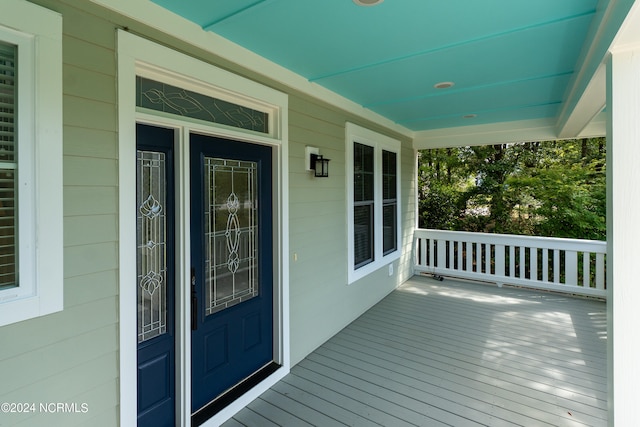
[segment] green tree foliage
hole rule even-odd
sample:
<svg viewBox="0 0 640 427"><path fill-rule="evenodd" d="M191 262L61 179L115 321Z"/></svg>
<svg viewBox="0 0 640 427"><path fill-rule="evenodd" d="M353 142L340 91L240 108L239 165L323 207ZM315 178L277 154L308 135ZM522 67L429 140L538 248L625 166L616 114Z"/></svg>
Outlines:
<svg viewBox="0 0 640 427"><path fill-rule="evenodd" d="M420 227L454 230L504 233L605 240L605 220L605 140L600 138L567 141L537 142L428 150L420 152L419 192L420 204Z"/></svg>

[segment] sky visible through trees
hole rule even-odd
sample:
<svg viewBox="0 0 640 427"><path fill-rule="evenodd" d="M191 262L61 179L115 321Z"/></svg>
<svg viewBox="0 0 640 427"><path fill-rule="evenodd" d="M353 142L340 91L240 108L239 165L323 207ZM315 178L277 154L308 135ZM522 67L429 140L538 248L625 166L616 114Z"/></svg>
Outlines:
<svg viewBox="0 0 640 427"><path fill-rule="evenodd" d="M604 137L561 141L533 142L424 150L419 152L419 224L421 228L602 240L606 240L606 143Z"/></svg>

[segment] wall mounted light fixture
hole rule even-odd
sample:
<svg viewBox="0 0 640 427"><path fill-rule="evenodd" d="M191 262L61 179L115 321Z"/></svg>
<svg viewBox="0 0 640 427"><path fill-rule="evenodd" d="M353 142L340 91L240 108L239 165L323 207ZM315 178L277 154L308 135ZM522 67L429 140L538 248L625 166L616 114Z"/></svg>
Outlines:
<svg viewBox="0 0 640 427"><path fill-rule="evenodd" d="M328 177L328 164L330 160L319 154L319 149L315 147L309 147L309 146L305 148L305 162L306 170L314 172L314 177Z"/></svg>
<svg viewBox="0 0 640 427"><path fill-rule="evenodd" d="M321 155L311 154L310 162L311 166L314 171L315 177L328 177L328 164L331 159L326 159Z"/></svg>

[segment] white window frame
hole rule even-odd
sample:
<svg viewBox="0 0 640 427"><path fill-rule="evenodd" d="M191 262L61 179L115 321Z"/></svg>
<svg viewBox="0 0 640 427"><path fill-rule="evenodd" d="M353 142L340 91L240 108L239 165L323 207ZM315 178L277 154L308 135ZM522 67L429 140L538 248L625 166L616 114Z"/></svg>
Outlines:
<svg viewBox="0 0 640 427"><path fill-rule="evenodd" d="M0 291L0 326L53 313L63 309L63 206L62 179L62 17L57 13L22 0L4 0L0 17L0 40L18 46L18 87L16 132L18 136L17 149L18 166L17 243L18 286Z"/></svg>
<svg viewBox="0 0 640 427"><path fill-rule="evenodd" d="M348 283L350 284L370 274L396 260L400 257L401 239L401 188L400 182L401 172L400 166L401 152L401 145L400 141L347 121L346 126L346 164L347 198L347 239ZM355 260L354 245L354 153L354 143L370 146L374 148L374 260L356 269L354 265ZM396 220L396 250L383 255L383 198L382 175L382 150L396 153L396 197L397 203Z"/></svg>

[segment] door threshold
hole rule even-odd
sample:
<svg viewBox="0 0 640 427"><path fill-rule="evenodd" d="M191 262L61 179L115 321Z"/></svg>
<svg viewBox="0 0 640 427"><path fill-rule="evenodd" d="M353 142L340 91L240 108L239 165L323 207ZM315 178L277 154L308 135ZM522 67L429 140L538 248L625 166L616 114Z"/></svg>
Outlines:
<svg viewBox="0 0 640 427"><path fill-rule="evenodd" d="M278 370L282 366L274 362L270 362L242 381L219 396L196 412L191 415L191 426L196 427L201 425L232 403L262 381Z"/></svg>

